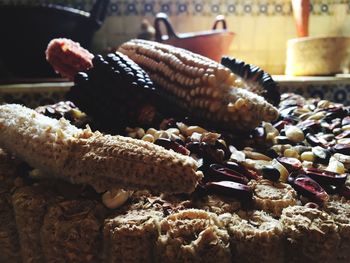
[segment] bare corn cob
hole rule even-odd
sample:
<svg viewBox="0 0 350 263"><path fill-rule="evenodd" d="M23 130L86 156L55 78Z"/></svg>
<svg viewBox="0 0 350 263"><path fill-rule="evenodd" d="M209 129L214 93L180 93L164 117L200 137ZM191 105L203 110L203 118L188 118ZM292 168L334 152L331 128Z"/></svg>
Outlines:
<svg viewBox="0 0 350 263"><path fill-rule="evenodd" d="M102 231L103 220L105 216L105 208L98 202L90 200L65 200L52 205L48 208L41 225L40 234L42 245L42 250L45 257L45 262L50 263L78 263L101 262L102 252Z"/></svg>
<svg viewBox="0 0 350 263"><path fill-rule="evenodd" d="M340 240L336 254L337 262L342 263L350 262L350 252L349 254L350 248L350 200L346 200L345 198L333 197L329 202L325 203L324 211L328 213L337 225L338 227L338 232L340 236L341 240Z"/></svg>
<svg viewBox="0 0 350 263"><path fill-rule="evenodd" d="M263 179L258 181L252 181L248 184L253 188L253 194L254 192L253 199L255 208L259 209L278 217L281 215L282 211L285 207L296 205L297 201L297 194L295 190L288 184L280 182L273 182L267 179Z"/></svg>
<svg viewBox="0 0 350 263"><path fill-rule="evenodd" d="M284 238L281 223L268 214L263 211L256 211L248 212L240 211L239 214L231 214L227 213L220 216L220 220L225 224L230 237L230 245L233 257L233 262L260 263L266 262L283 263L284 262Z"/></svg>
<svg viewBox="0 0 350 263"><path fill-rule="evenodd" d="M271 121L277 118L278 113L276 109L261 97L247 90L240 88L234 88L237 78L229 69L218 63L209 59L182 49L177 48L167 45L145 40L132 40L121 45L119 51L125 54L146 70L150 77L158 86L157 92L164 97L193 116L204 122L214 124L233 131L242 130L248 130L254 128L262 121Z"/></svg>
<svg viewBox="0 0 350 263"><path fill-rule="evenodd" d="M190 157L179 154L148 142L120 136L103 135L99 132L93 133L89 130L83 130L77 128L64 119L56 120L37 113L33 110L14 104L0 105L0 146L17 155L34 167L48 174L68 180L74 183L83 183L92 185L98 191L103 191L118 187L128 189L151 189L155 191L173 193L188 193L193 191L202 176L202 172L196 172L197 162Z"/></svg>
<svg viewBox="0 0 350 263"><path fill-rule="evenodd" d="M171 263L190 262L200 262L204 263L215 262L231 262L231 254L229 246L229 236L225 228L224 228L216 215L199 209L186 209L168 216L160 222L160 234L157 241L156 258L156 262L167 262Z"/></svg>
<svg viewBox="0 0 350 263"><path fill-rule="evenodd" d="M308 262L312 263L321 262L329 262L327 263L339 262L336 260L337 254L337 247L339 247L340 237L338 231L338 227L330 215L323 211L314 208L310 208L303 206L291 206L284 209L281 216L280 221L282 225L284 234L287 238L286 257L290 263L299 262Z"/></svg>
<svg viewBox="0 0 350 263"><path fill-rule="evenodd" d="M16 223L13 209L13 205L11 199L11 195L12 191L18 187L18 179L19 171L18 167L20 163L2 150L0 148L0 262L12 262L14 263L21 262L20 250L20 246L18 236Z"/></svg>
<svg viewBox="0 0 350 263"><path fill-rule="evenodd" d="M21 254L23 263L40 262L45 262L40 236L40 229L42 226L44 217L48 206L52 203L56 201L57 197L53 191L44 185L36 185L32 186L27 186L20 188L13 194L12 199L21 248Z"/></svg>
<svg viewBox="0 0 350 263"><path fill-rule="evenodd" d="M159 235L159 221L163 219L162 213L151 208L152 209L132 209L125 213L118 215L112 216L106 219L104 225L104 262L108 263L117 262L128 263L141 262L148 263L155 262L154 253L156 242Z"/></svg>

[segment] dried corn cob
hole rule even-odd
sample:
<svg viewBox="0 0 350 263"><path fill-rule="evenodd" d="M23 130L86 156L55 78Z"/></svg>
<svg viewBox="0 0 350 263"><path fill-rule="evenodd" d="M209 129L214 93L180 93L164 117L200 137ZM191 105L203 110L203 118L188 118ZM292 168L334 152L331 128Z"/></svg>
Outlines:
<svg viewBox="0 0 350 263"><path fill-rule="evenodd" d="M195 187L202 176L202 172L196 172L198 163L190 157L173 152L151 143L125 137L104 135L86 130L79 129L63 119L57 120L41 115L32 110L15 104L0 105L0 146L14 153L34 167L39 169L48 174L69 180L75 183L84 183L92 185L98 191L103 191L118 187L128 189L142 189L149 188L155 191L174 193L186 193L194 191Z"/></svg>
<svg viewBox="0 0 350 263"><path fill-rule="evenodd" d="M254 195L253 194L253 199L255 207L264 211L272 214L277 217L281 215L282 211L284 208L292 205L296 205L297 201L297 194L295 190L288 184L283 183L279 182L273 182L267 179L263 179L259 181L251 181L249 186L252 186Z"/></svg>
<svg viewBox="0 0 350 263"><path fill-rule="evenodd" d="M157 242L156 258L156 262L167 262L171 263L190 262L231 262L231 255L229 245L229 235L220 222L215 214L196 209L187 209L170 215L161 221L160 226L160 235Z"/></svg>
<svg viewBox="0 0 350 263"><path fill-rule="evenodd" d="M237 59L224 56L221 60L221 64L229 68L233 73L241 77L242 85L244 86L249 90L262 96L269 102L276 106L280 103L280 94L279 89L277 84L268 73L264 71L258 67L254 65L246 63Z"/></svg>
<svg viewBox="0 0 350 263"><path fill-rule="evenodd" d="M140 262L149 263L154 262L154 254L155 244L158 237L159 222L163 217L162 212L156 211L153 209L134 209L122 214L110 217L105 220L104 229L104 262L116 262L135 263Z"/></svg>
<svg viewBox="0 0 350 263"><path fill-rule="evenodd" d="M18 184L18 177L19 173L18 169L20 162L12 158L9 154L5 153L1 148L0 151L0 262L21 262L20 251L20 246L18 236L16 223L14 215L13 206L11 199L11 193L17 188Z"/></svg>
<svg viewBox="0 0 350 263"><path fill-rule="evenodd" d="M12 200L14 208L17 227L20 240L22 260L24 263L37 262L44 262L44 255L42 249L40 235L40 229L42 226L47 207L52 203L56 201L57 197L53 191L44 185L35 185L33 186L26 186L18 189L12 196Z"/></svg>
<svg viewBox="0 0 350 263"><path fill-rule="evenodd" d="M241 211L239 214L226 214L220 215L220 218L224 223L230 236L230 244L233 257L233 262L239 262L254 263L269 262L284 263L284 238L281 223L268 214L262 211L246 212Z"/></svg>
<svg viewBox="0 0 350 263"><path fill-rule="evenodd" d="M335 197L337 198L332 198L329 202L325 203L324 209L332 218L338 226L338 232L341 238L337 251L336 255L338 263L343 263L350 262L350 252L349 254L350 248L350 200L346 200L345 198L341 198Z"/></svg>
<svg viewBox="0 0 350 263"><path fill-rule="evenodd" d="M89 69L92 65L91 61L94 56L89 51L80 46L80 44L69 39L63 38L52 39L48 45L46 52L45 51L47 61L53 66L54 70L70 80L74 80L74 77L79 71Z"/></svg>
<svg viewBox="0 0 350 263"><path fill-rule="evenodd" d="M52 263L76 263L101 262L102 236L102 230L103 220L105 216L105 209L100 203L90 200L65 200L52 205L48 208L42 223L40 231L40 235L42 243L42 250L45 257L45 262Z"/></svg>
<svg viewBox="0 0 350 263"><path fill-rule="evenodd" d="M337 255L337 249L339 245L340 239L338 231L338 227L329 214L314 208L310 208L303 206L290 206L283 210L280 221L282 223L284 234L286 235L288 243L286 247L286 255L288 259L288 262L294 263L299 262L308 262L312 263L321 262L325 262L329 263L338 262L336 259Z"/></svg>
<svg viewBox="0 0 350 263"><path fill-rule="evenodd" d="M139 118L144 107L153 102L153 95L154 85L145 71L125 55L118 53L111 53L104 57L100 55L95 56L92 61L93 67L85 72L79 72L75 78L75 84L67 95L69 99L75 102L79 108L83 110L97 122L98 129L108 132L120 132L124 130L126 126L145 125L150 125L154 119L150 119L150 123L140 123Z"/></svg>
<svg viewBox="0 0 350 263"><path fill-rule="evenodd" d="M185 111L207 125L210 123L234 131L251 129L256 127L262 120L271 121L277 118L278 113L275 108L261 97L247 90L240 88L234 88L236 77L229 69L216 62L204 57L185 50L162 44L155 42L143 40L132 40L121 45L119 51L125 54L146 70L150 77L158 86L157 93L162 97L172 101L175 106Z"/></svg>

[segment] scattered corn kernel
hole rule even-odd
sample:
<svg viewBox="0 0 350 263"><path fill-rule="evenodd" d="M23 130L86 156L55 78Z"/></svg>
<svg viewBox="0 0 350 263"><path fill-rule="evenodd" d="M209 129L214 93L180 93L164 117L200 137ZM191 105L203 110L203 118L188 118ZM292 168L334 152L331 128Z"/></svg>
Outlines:
<svg viewBox="0 0 350 263"><path fill-rule="evenodd" d="M157 131L155 128L149 128L146 132L146 134L154 135Z"/></svg>
<svg viewBox="0 0 350 263"><path fill-rule="evenodd" d="M206 132L208 131L203 128L199 126L189 126L186 130L186 134L187 136L191 136L194 132L201 134L202 134Z"/></svg>
<svg viewBox="0 0 350 263"><path fill-rule="evenodd" d="M285 182L287 182L289 174L288 170L280 163L275 159L273 159L271 163L271 165L275 167L275 168L279 170L280 174L280 181Z"/></svg>
<svg viewBox="0 0 350 263"><path fill-rule="evenodd" d="M301 160L304 161L313 162L314 160L314 154L310 151L305 151L307 152L303 152L300 157L301 157Z"/></svg>
<svg viewBox="0 0 350 263"><path fill-rule="evenodd" d="M327 170L332 172L341 173L345 173L345 168L343 164L333 157L331 157L328 165L326 169Z"/></svg>
<svg viewBox="0 0 350 263"><path fill-rule="evenodd" d="M149 134L145 134L142 138L143 141L147 141L153 143L155 140L153 136L154 135Z"/></svg>
<svg viewBox="0 0 350 263"><path fill-rule="evenodd" d="M292 141L297 143L303 141L305 137L303 131L299 128L295 126L290 126L285 129L285 133L288 139Z"/></svg>
<svg viewBox="0 0 350 263"><path fill-rule="evenodd" d="M115 209L121 206L127 201L131 194L131 192L130 191L126 191L122 189L119 189L119 190L111 192L109 191L105 192L102 197L103 204L108 208L113 209Z"/></svg>
<svg viewBox="0 0 350 263"><path fill-rule="evenodd" d="M291 157L299 159L299 157L300 157L298 153L295 149L291 148L290 149L286 149L284 152L284 156L287 157Z"/></svg>

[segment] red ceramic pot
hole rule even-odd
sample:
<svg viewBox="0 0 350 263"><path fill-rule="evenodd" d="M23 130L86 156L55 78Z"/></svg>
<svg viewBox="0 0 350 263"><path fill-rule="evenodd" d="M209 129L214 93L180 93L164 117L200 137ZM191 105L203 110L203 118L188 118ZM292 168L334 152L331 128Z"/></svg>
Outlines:
<svg viewBox="0 0 350 263"><path fill-rule="evenodd" d="M156 37L156 41L167 44L186 49L195 53L197 53L212 59L216 61L220 61L222 56L228 54L229 48L232 42L234 37L234 33L227 30L226 22L224 16L217 16L212 28L212 30L206 31L195 32L176 34L171 24L168 19L167 15L163 13L158 13L155 20ZM163 35L160 28L162 23L164 24L167 34ZM223 29L217 29L219 24L222 24Z"/></svg>

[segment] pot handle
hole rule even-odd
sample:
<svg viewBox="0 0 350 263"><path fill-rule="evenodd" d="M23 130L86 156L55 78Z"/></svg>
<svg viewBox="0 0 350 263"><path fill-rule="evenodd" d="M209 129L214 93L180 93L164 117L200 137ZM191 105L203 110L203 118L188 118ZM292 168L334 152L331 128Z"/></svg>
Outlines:
<svg viewBox="0 0 350 263"><path fill-rule="evenodd" d="M227 28L227 26L225 18L223 15L218 15L215 20L213 25L212 30L217 30L217 27L220 22L222 25L223 30L226 30Z"/></svg>
<svg viewBox="0 0 350 263"><path fill-rule="evenodd" d="M158 13L156 16L155 23L154 21L155 33L155 37L156 41L161 42L162 42L162 35L163 37L160 27L160 25L162 22L165 26L167 32L166 32L169 38L175 38L177 37L174 31L172 26L169 21L168 18L167 14L163 13Z"/></svg>
<svg viewBox="0 0 350 263"><path fill-rule="evenodd" d="M100 27L104 21L106 17L107 11L108 6L110 2L110 0L97 0L93 6L90 12L90 19L92 20Z"/></svg>

